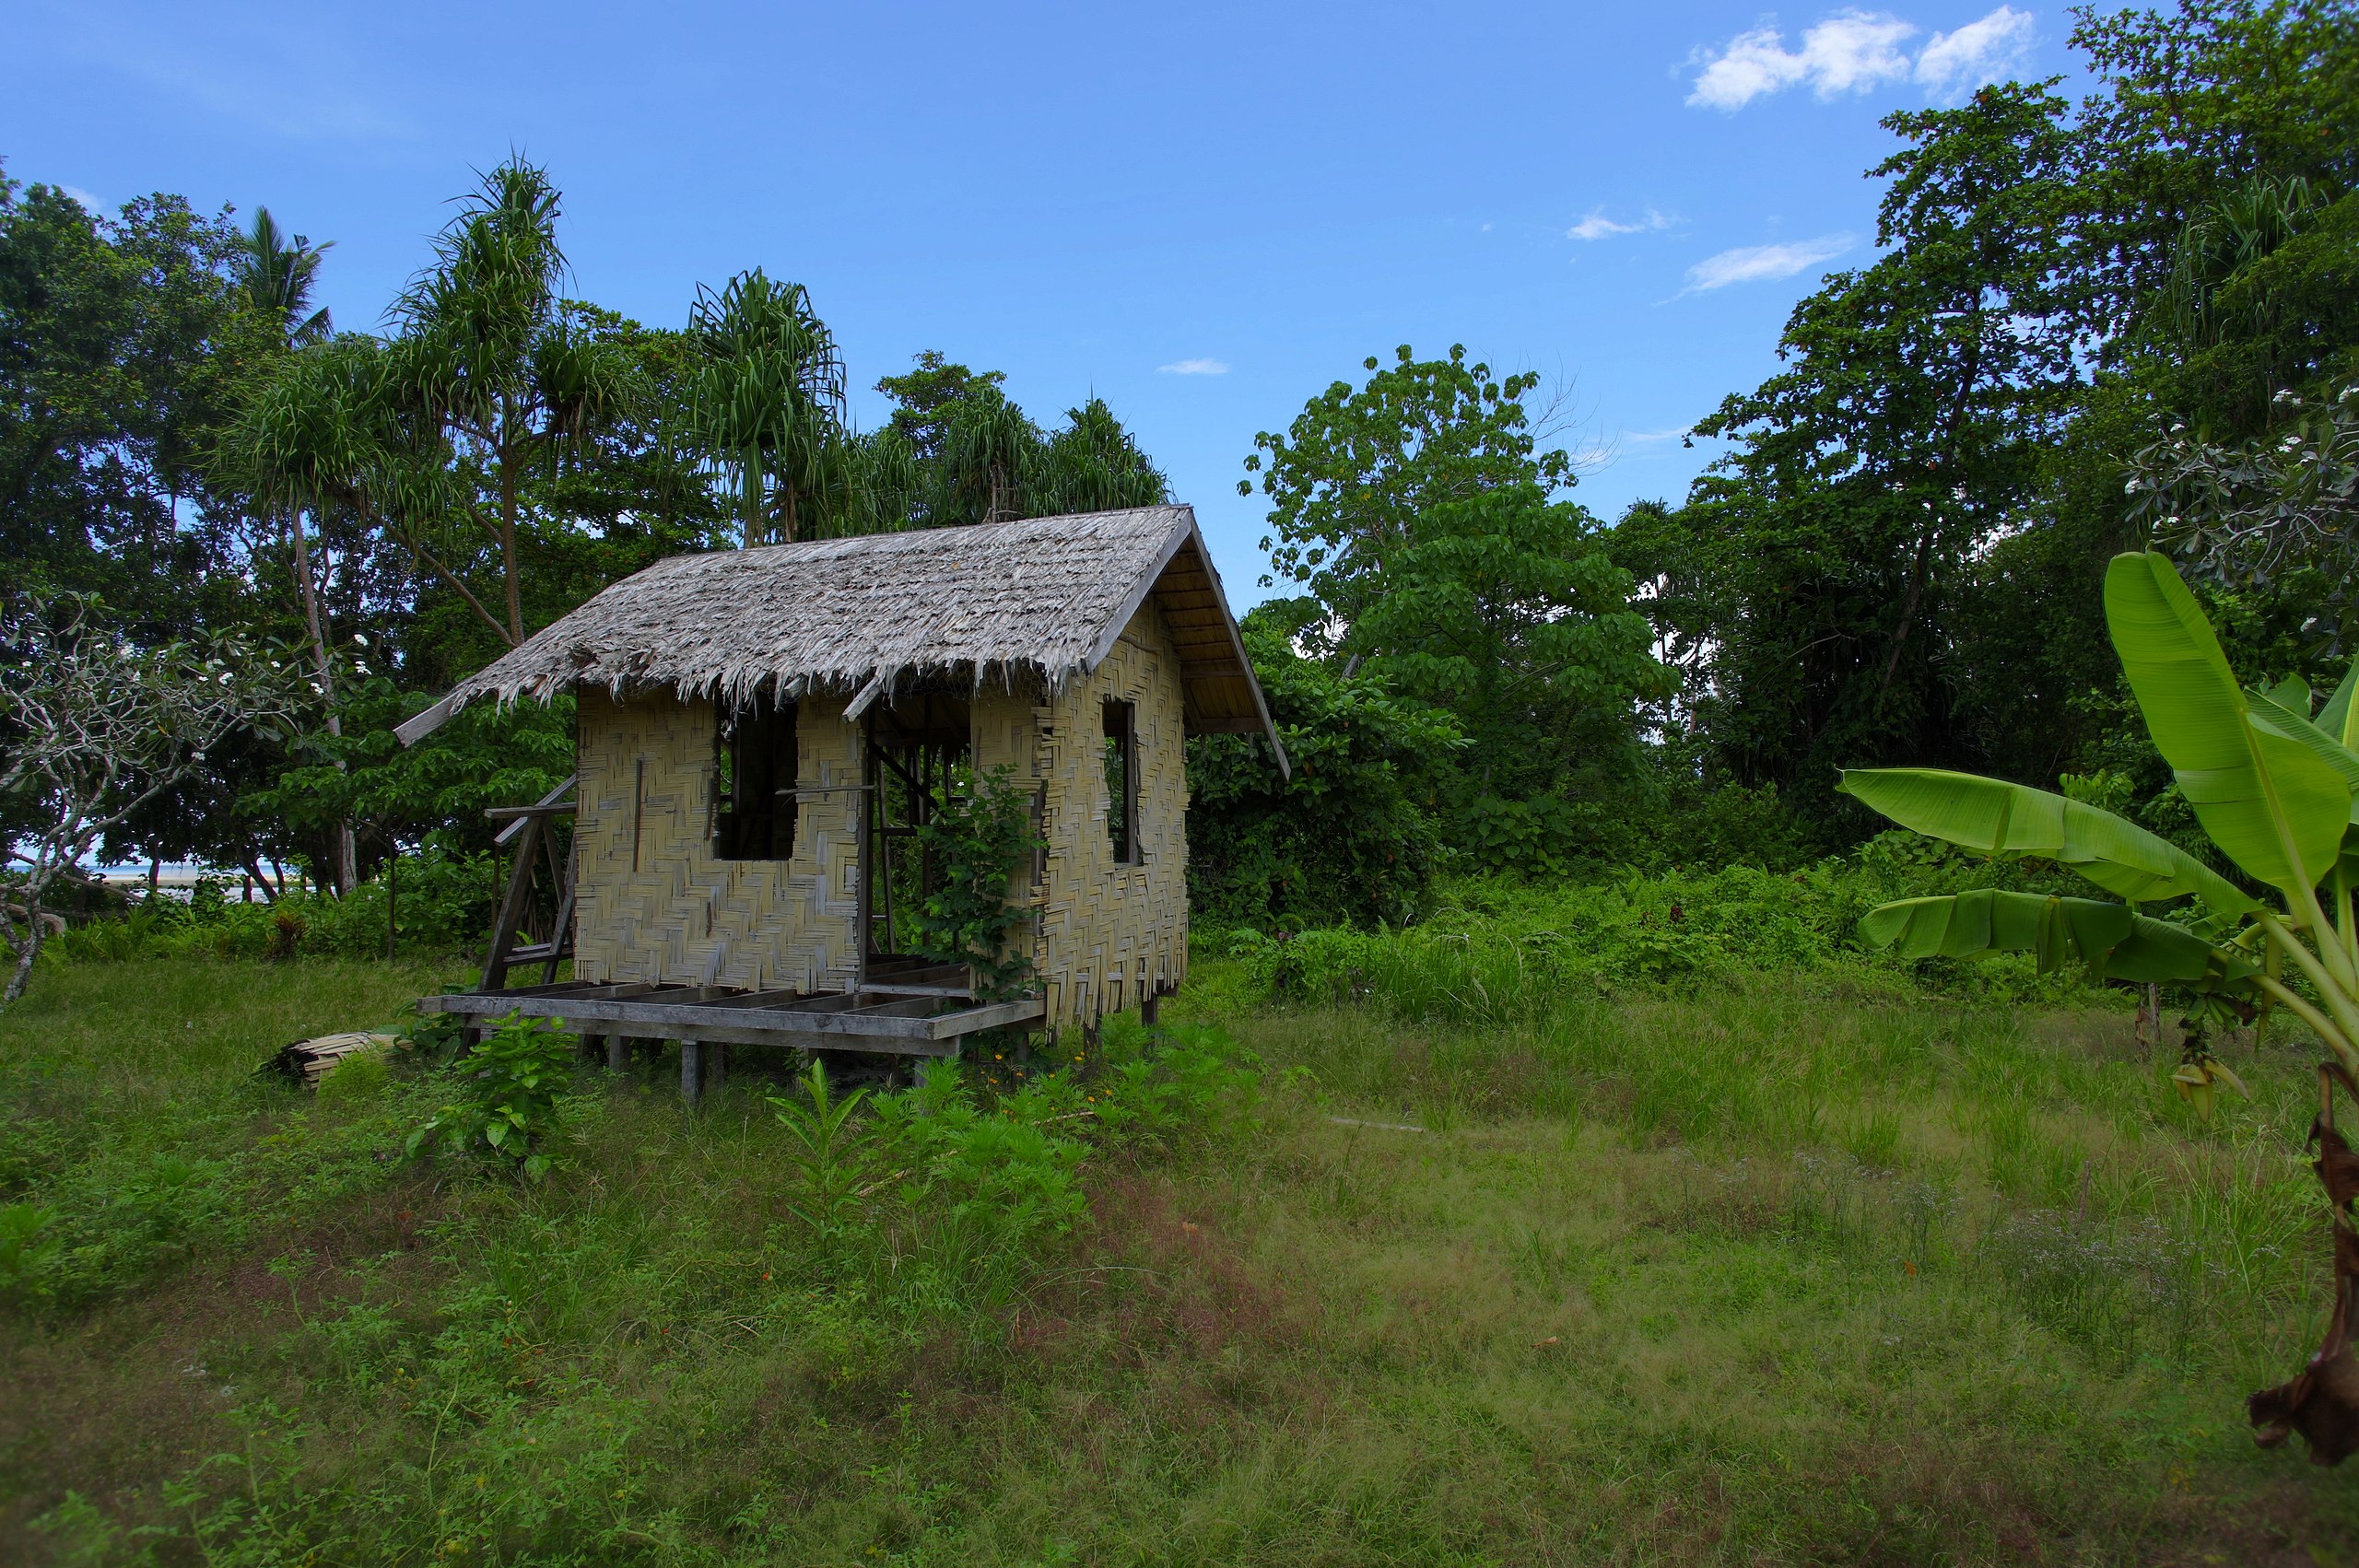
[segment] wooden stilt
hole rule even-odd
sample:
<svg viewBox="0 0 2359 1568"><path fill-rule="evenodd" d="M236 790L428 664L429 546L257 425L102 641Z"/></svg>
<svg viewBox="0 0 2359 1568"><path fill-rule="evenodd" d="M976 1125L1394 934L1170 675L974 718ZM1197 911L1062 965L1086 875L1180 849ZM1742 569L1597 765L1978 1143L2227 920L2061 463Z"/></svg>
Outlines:
<svg viewBox="0 0 2359 1568"><path fill-rule="evenodd" d="M1156 1027L1158 1020L1159 993L1149 989L1144 995L1141 1005L1142 1022L1148 1028Z"/></svg>
<svg viewBox="0 0 2359 1568"><path fill-rule="evenodd" d="M681 1094L684 1101L693 1106L699 1100L702 1089L701 1073L701 1042L685 1039L681 1044Z"/></svg>
<svg viewBox="0 0 2359 1568"><path fill-rule="evenodd" d="M604 1040L606 1064L609 1071L619 1073L626 1069L628 1045L628 1037L618 1033L605 1036Z"/></svg>

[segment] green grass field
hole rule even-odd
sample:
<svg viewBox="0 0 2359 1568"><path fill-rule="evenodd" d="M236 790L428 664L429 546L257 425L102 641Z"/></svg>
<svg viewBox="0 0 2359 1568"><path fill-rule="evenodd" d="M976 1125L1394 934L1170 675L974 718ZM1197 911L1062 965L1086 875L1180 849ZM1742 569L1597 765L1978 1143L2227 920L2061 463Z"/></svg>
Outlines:
<svg viewBox="0 0 2359 1568"><path fill-rule="evenodd" d="M1145 1130L1086 1144L1077 1224L995 1232L880 1165L861 1235L818 1238L792 1216L800 1178L750 1064L693 1117L657 1071L616 1082L585 1068L546 1182L399 1153L448 1081L405 1069L359 1071L315 1097L252 1071L293 1036L390 1021L435 975L381 965L147 960L53 967L0 1023L0 1201L46 1217L0 1235L0 1280L14 1280L0 1367L0 1561L39 1562L1515 1563L1531 1562L2335 1562L2359 1560L2358 1478L2253 1448L2242 1397L2302 1364L2327 1305L2324 1207L2302 1159L2313 1059L2294 1042L2230 1053L2258 1094L2197 1124L2113 1012L2011 1013L1891 989L1775 977L1574 1003L1541 1022L1484 1028L1404 1025L1375 1009L1253 1004L1212 964L1171 1012L1215 1021L1259 1069ZM1147 1081L1126 1030L1057 1117L1106 1117Z"/></svg>

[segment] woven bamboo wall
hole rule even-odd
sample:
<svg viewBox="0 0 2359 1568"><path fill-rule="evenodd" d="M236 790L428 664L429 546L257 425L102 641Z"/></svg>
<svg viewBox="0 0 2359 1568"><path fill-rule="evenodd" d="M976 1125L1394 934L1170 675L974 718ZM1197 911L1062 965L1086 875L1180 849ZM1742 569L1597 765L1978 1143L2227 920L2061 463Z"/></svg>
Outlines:
<svg viewBox="0 0 2359 1568"><path fill-rule="evenodd" d="M1043 827L1050 847L1040 890L1036 962L1050 1025L1093 1023L1104 1014L1137 1005L1149 988L1167 989L1184 978L1187 953L1186 786L1182 696L1177 656L1153 600L1141 608L1096 674L1034 710L1035 768L1044 787ZM1109 794L1102 761L1104 700L1112 698L1134 703L1143 864L1118 864L1108 832Z"/></svg>
<svg viewBox="0 0 2359 1568"><path fill-rule="evenodd" d="M682 703L664 691L616 701L593 687L580 694L579 876L575 975L596 983L659 981L763 989L843 989L855 982L858 959L857 826L861 795L850 790L802 799L790 861L721 860L712 854L711 797L716 710L711 703ZM804 790L861 782L858 729L841 721L841 701L813 697L801 703L798 718L798 786Z"/></svg>

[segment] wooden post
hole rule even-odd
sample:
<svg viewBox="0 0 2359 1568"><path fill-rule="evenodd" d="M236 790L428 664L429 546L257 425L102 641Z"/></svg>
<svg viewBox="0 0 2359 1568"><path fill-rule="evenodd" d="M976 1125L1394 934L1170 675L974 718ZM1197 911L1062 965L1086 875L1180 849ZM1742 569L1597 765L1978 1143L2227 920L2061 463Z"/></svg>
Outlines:
<svg viewBox="0 0 2359 1568"><path fill-rule="evenodd" d="M561 891L548 943L548 954L543 975L543 984L554 983L560 961L570 954L577 891L576 868L579 857L579 837L569 849L559 874Z"/></svg>
<svg viewBox="0 0 2359 1568"><path fill-rule="evenodd" d="M627 1036L618 1032L604 1036L605 1060L609 1071L619 1073L626 1069L628 1041Z"/></svg>
<svg viewBox="0 0 2359 1568"><path fill-rule="evenodd" d="M684 1101L692 1106L699 1101L702 1087L700 1069L700 1042L684 1039L680 1044L681 1057L681 1094Z"/></svg>
<svg viewBox="0 0 2359 1568"><path fill-rule="evenodd" d="M1157 1025L1160 993L1150 988L1143 998L1141 1005L1142 1022L1144 1026L1151 1029Z"/></svg>

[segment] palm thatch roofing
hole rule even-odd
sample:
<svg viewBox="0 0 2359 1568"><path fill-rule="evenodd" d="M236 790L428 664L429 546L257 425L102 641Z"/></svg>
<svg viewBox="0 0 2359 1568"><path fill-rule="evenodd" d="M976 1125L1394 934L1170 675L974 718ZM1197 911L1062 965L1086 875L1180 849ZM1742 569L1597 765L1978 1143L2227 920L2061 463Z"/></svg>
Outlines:
<svg viewBox="0 0 2359 1568"><path fill-rule="evenodd" d="M1288 766L1191 508L1167 506L817 541L670 557L615 584L456 686L439 703L396 729L405 744L415 743L470 702L538 700L587 685L623 693L668 686L683 700L713 699L738 705L765 691L785 700L825 690L851 694L846 716L856 719L900 685L945 679L981 685L1039 677L1053 691L1095 671L1151 593L1177 646L1189 729L1200 732L1259 733L1269 740L1282 769Z"/></svg>

